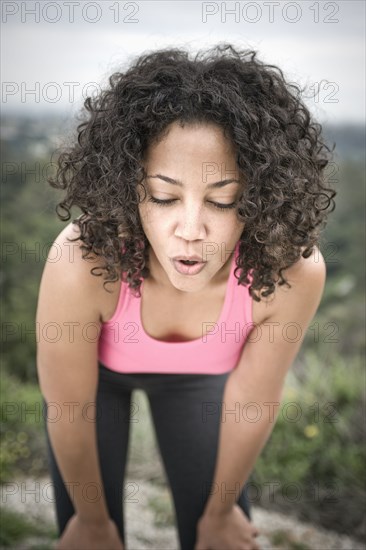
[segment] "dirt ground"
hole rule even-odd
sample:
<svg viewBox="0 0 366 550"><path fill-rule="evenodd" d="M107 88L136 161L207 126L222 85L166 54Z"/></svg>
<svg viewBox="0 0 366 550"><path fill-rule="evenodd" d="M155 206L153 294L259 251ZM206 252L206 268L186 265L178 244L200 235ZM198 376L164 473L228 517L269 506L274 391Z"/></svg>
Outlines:
<svg viewBox="0 0 366 550"><path fill-rule="evenodd" d="M126 550L180 550L174 520L170 495L168 489L145 480L139 480L138 498L133 498L133 492L129 492L131 497L125 500ZM293 518L276 512L265 510L257 506L252 506L253 523L257 526L261 533L257 540L261 550L275 549L280 550L321 550L365 550L365 545L350 537L322 529L316 526L300 522ZM2 506L6 506L19 512L36 521L44 521L52 526L56 526L54 507L52 503L52 490L49 477L36 480L24 480L27 488L34 487L34 493L29 492L26 499L22 497L22 491L16 491L13 495L5 494L3 488L1 498ZM13 550L50 549L55 545L53 541L33 537L14 547ZM126 478L126 485L130 482ZM136 481L131 482L131 487Z"/></svg>

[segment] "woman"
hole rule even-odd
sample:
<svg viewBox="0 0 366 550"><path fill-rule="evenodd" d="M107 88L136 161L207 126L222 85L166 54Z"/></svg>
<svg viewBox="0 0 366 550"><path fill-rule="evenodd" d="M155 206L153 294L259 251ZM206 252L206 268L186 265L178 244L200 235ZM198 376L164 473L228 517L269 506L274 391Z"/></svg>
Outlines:
<svg viewBox="0 0 366 550"><path fill-rule="evenodd" d="M76 204L83 213L61 232L54 242L61 252L59 262L46 262L40 287L37 315L41 327L57 326L58 338L42 336L38 344L37 366L45 407L57 403L57 422L47 417L50 468L55 490L59 540L57 548L120 549L124 547L123 488L129 430L131 392L139 387L148 397L157 438L174 502L180 543L182 550L257 549L258 529L252 524L247 490L250 473L275 424L286 374L295 358L320 301L326 278L325 262L317 246L329 210L333 210L335 192L324 184L324 173L330 150L321 139L321 126L313 121L295 85L287 84L281 70L258 60L256 51L238 51L229 44L221 44L192 58L185 50L167 49L140 56L125 72L112 74L107 90L85 101L86 118L78 127L78 140L59 156L57 176L49 183L67 194L56 210L61 220L70 220L70 208Z"/></svg>

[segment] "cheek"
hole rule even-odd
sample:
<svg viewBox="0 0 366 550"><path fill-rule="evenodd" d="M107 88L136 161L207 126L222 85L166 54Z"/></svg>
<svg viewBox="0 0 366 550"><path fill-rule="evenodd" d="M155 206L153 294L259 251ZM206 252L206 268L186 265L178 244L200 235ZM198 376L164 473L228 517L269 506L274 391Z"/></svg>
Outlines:
<svg viewBox="0 0 366 550"><path fill-rule="evenodd" d="M154 218L151 212L151 208L148 205L144 204L143 205L139 207L140 217L141 221L143 225L149 225L153 222Z"/></svg>
<svg viewBox="0 0 366 550"><path fill-rule="evenodd" d="M148 207L149 208L144 209L141 215L142 217L142 226L147 237L152 241L156 243L164 241L165 237L167 233L167 222L162 215L159 215Z"/></svg>
<svg viewBox="0 0 366 550"><path fill-rule="evenodd" d="M236 214L237 213L233 213L229 215L224 215L220 218L218 218L214 221L216 221L215 225L222 231L226 233L231 233L229 232L240 230L240 228L244 226L243 222L241 222L237 219Z"/></svg>
<svg viewBox="0 0 366 550"><path fill-rule="evenodd" d="M244 229L245 224L246 223L238 219L237 214L238 213L235 213L233 219L233 224L234 224L236 228L240 229Z"/></svg>
<svg viewBox="0 0 366 550"><path fill-rule="evenodd" d="M242 234L244 229L245 223L241 222L234 216L230 221L228 219L225 224L221 224L218 230L221 234L225 236L225 240L228 242L234 240L238 240Z"/></svg>

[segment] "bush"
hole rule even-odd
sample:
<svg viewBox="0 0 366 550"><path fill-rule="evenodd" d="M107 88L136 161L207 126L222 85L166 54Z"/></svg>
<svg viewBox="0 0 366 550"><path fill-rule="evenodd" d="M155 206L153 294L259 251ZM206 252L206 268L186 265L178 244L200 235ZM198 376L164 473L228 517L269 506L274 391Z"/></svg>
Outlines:
<svg viewBox="0 0 366 550"><path fill-rule="evenodd" d="M361 529L362 517L365 501L366 474L365 469L366 458L364 418L365 398L363 391L364 374L361 358L356 357L346 362L339 356L329 356L321 359L314 353L309 351L305 356L299 377L297 364L289 371L285 386L283 398L275 427L268 442L256 463L252 478L259 491L261 504L266 506L274 501L281 509L296 510L305 519L319 521L325 527L347 531ZM347 514L343 512L348 499Z"/></svg>
<svg viewBox="0 0 366 550"><path fill-rule="evenodd" d="M20 384L18 379L3 369L1 376L0 398L2 403L0 417L0 435L2 443L0 450L0 483L8 481L23 472L36 477L47 472L47 466L46 443L44 431L45 420L43 415L42 396L39 387L35 384Z"/></svg>
<svg viewBox="0 0 366 550"><path fill-rule="evenodd" d="M16 544L31 536L35 536L36 535L44 537L50 540L50 545L45 546L45 548L51 548L51 540L57 538L57 534L55 529L45 524L33 523L21 514L13 510L1 507L0 510L1 523L0 536L0 543L1 547L7 547L12 548ZM36 548L40 550L39 542Z"/></svg>

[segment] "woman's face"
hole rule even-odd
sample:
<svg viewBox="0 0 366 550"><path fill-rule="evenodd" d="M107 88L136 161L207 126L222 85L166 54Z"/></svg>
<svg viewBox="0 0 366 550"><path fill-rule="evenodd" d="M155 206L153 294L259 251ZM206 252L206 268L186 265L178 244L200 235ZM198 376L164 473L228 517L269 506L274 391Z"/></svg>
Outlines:
<svg viewBox="0 0 366 550"><path fill-rule="evenodd" d="M152 279L160 286L185 292L196 292L221 281L224 271L244 228L244 224L237 219L236 208L219 209L214 203L224 206L237 202L242 192L242 185L239 181L239 173L233 148L230 142L226 140L220 127L212 124L206 125L187 125L183 128L176 122L170 126L168 135L157 144L151 144L146 153L144 165L147 175L144 184L148 195L139 206L141 221L146 236L151 246L149 250L149 266ZM179 262L172 261L174 257L198 255L205 262L203 268L196 274L179 273ZM164 201L174 201L163 205L152 202L151 197ZM209 186L224 180L229 181L224 185Z"/></svg>

